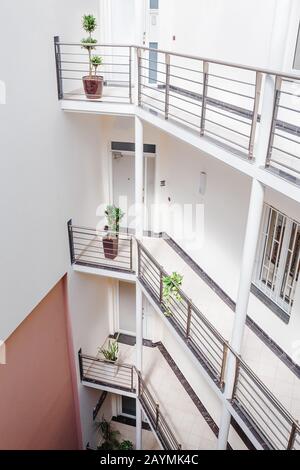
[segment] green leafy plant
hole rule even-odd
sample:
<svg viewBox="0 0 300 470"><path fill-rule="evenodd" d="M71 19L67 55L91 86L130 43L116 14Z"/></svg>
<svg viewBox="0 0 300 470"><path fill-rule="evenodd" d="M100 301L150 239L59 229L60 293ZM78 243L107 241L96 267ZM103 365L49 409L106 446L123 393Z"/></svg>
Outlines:
<svg viewBox="0 0 300 470"><path fill-rule="evenodd" d="M183 276L176 272L174 272L169 276L164 276L162 280L163 285L162 296L165 309L165 314L171 317L172 313L170 306L172 299L181 302L182 298L179 292L179 290L182 284Z"/></svg>
<svg viewBox="0 0 300 470"><path fill-rule="evenodd" d="M132 442L128 440L125 440L121 442L119 446L119 450L133 450L134 448L133 444Z"/></svg>
<svg viewBox="0 0 300 470"><path fill-rule="evenodd" d="M94 74L96 77L97 72L97 68L101 65L103 61L102 57L98 56L99 55L94 55L93 57L92 55L91 62L92 68L94 68Z"/></svg>
<svg viewBox="0 0 300 470"><path fill-rule="evenodd" d="M119 232L119 225L121 220L125 214L122 210L114 205L108 205L105 211L105 213L107 220L107 226L109 231L114 232Z"/></svg>
<svg viewBox="0 0 300 470"><path fill-rule="evenodd" d="M118 357L119 349L118 340L118 336L117 338L113 340L109 340L107 348L99 348L99 350L103 355L106 360L114 362L117 361Z"/></svg>
<svg viewBox="0 0 300 470"><path fill-rule="evenodd" d="M92 56L92 50L94 50L97 43L96 39L92 37L92 33L96 30L97 24L96 18L93 15L89 14L83 16L82 21L82 26L84 31L88 33L88 37L82 39L81 41L82 47L88 51L89 61L89 75L92 76L92 69L96 65L92 63L95 59ZM96 70L98 66L102 64L102 58L98 56L93 56L98 58L96 59L97 65L95 69L95 76L96 74ZM100 58L100 63L99 61Z"/></svg>
<svg viewBox="0 0 300 470"><path fill-rule="evenodd" d="M96 423L96 427L97 427L101 435L101 441L102 441L97 448L99 450L118 450L120 446L120 442L119 442L118 438L120 435L119 431L111 429L111 422L108 421L103 417L101 422Z"/></svg>

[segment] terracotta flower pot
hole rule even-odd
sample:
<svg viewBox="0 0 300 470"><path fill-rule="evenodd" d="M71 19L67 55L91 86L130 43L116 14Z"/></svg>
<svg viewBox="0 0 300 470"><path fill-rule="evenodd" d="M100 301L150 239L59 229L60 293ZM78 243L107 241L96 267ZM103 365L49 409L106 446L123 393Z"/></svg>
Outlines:
<svg viewBox="0 0 300 470"><path fill-rule="evenodd" d="M103 239L103 246L104 254L105 258L110 259L115 259L118 254L118 237L112 237L108 235L106 235Z"/></svg>
<svg viewBox="0 0 300 470"><path fill-rule="evenodd" d="M90 99L98 99L102 97L103 91L103 77L101 76L85 76L82 78L83 82L84 90L87 98Z"/></svg>

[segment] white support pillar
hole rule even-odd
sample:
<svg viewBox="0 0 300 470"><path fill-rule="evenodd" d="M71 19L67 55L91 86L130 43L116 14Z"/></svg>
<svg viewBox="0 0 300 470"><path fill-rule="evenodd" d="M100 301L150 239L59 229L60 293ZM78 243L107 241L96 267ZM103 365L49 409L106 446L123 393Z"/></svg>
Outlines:
<svg viewBox="0 0 300 470"><path fill-rule="evenodd" d="M143 44L143 40L145 29L145 1L143 0L135 0L134 9L135 7L135 44L140 46Z"/></svg>
<svg viewBox="0 0 300 470"><path fill-rule="evenodd" d="M143 124L140 118L136 116L135 119L135 210L135 232L136 238L142 238L143 234L144 222L143 194L144 178L144 165L143 142Z"/></svg>
<svg viewBox="0 0 300 470"><path fill-rule="evenodd" d="M143 122L137 117L135 117L135 208L135 234L137 239L142 238L143 234L143 220L144 210L143 197L144 175L144 164L143 141ZM142 372L143 327L143 297L141 289L137 283L136 285L136 368L141 374ZM136 450L142 450L142 411L139 400L136 398Z"/></svg>
<svg viewBox="0 0 300 470"><path fill-rule="evenodd" d="M246 322L253 271L255 261L257 245L260 233L260 227L263 210L264 198L264 187L258 180L254 178L252 184L243 252L239 284L232 335L230 344L236 353L240 354ZM266 75L265 80L259 135L254 154L256 167L264 166L268 151L269 139L272 123L275 86L274 77ZM223 407L219 429L218 446L218 450L225 450L227 445L231 419L231 415L224 403ZM225 380L224 399L231 400L234 386L236 369L236 361L234 356L229 352Z"/></svg>
<svg viewBox="0 0 300 470"><path fill-rule="evenodd" d="M140 286L136 283L136 367L139 372L142 373L143 354L143 295ZM136 450L142 450L142 411L140 403L137 397L136 402ZM139 393L138 389L136 393Z"/></svg>

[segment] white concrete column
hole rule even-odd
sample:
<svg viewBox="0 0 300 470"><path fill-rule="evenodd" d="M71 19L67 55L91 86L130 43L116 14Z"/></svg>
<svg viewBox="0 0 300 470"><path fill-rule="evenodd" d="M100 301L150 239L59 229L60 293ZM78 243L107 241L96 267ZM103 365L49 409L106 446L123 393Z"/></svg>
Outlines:
<svg viewBox="0 0 300 470"><path fill-rule="evenodd" d="M143 196L144 176L144 165L143 142L143 124L141 119L136 116L135 119L135 210L135 232L136 238L142 238L143 234L144 220Z"/></svg>
<svg viewBox="0 0 300 470"><path fill-rule="evenodd" d="M247 225L245 235L238 292L234 320L232 335L230 344L235 351L240 355L248 308L251 285L256 253L257 245L260 233L260 227L263 210L264 198L264 187L258 180L254 178L252 184L248 214ZM274 77L266 75L264 85L264 92L262 106L260 126L257 142L254 149L255 165L257 169L265 165L268 148L270 132L272 123L275 83ZM227 446L228 438L230 427L231 416L227 408L224 403L219 429L218 450L225 450ZM225 386L224 395L225 399L231 399L234 385L236 365L235 357L229 352L228 363L225 378Z"/></svg>
<svg viewBox="0 0 300 470"><path fill-rule="evenodd" d="M139 372L142 373L143 354L143 295L140 286L136 283L136 367ZM136 449L141 451L142 447L142 411L140 403L137 397L136 402Z"/></svg>
<svg viewBox="0 0 300 470"><path fill-rule="evenodd" d="M252 185L246 232L243 253L239 286L231 341L231 345L235 352L240 353L241 349L247 314L253 270L255 260L257 243L259 238L261 218L262 217L264 198L264 188L262 184L254 179ZM231 415L226 406L223 405L222 415L219 429L218 450L225 450L227 446L228 438L230 427ZM224 395L225 399L231 399L234 385L236 365L235 357L229 352L228 362L225 380L225 388Z"/></svg>
<svg viewBox="0 0 300 470"><path fill-rule="evenodd" d="M145 0L135 0L134 9L135 7L135 45L139 45L139 46L143 45L143 39L145 28Z"/></svg>

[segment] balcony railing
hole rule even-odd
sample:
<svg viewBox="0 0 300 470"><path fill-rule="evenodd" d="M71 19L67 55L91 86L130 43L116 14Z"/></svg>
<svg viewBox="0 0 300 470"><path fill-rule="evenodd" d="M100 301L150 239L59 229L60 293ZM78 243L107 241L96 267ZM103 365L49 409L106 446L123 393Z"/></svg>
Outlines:
<svg viewBox="0 0 300 470"><path fill-rule="evenodd" d="M68 225L69 240L71 260L72 264L106 269L114 271L133 273L133 239L132 235L123 232L113 233L110 231L100 231L91 228L75 226L69 220Z"/></svg>
<svg viewBox="0 0 300 470"><path fill-rule="evenodd" d="M261 72L233 65L215 62L191 56L161 51L156 51L155 60L153 56L153 49L139 47L138 52L139 74L139 105L155 110L166 119L171 119L192 129L202 136L207 135L253 159L253 150L258 119L259 102L263 77Z"/></svg>
<svg viewBox="0 0 300 470"><path fill-rule="evenodd" d="M279 450L288 449L300 449L300 429L297 422L256 375L230 346L187 296L179 289L181 300L171 299L167 310L163 297L163 277L169 275L141 243L138 241L138 279L164 314L167 312L167 319L190 348L211 378L223 392L225 373L229 354L233 354L236 364L236 373L232 401L233 406L242 414L244 421L249 423L266 448Z"/></svg>
<svg viewBox="0 0 300 470"><path fill-rule="evenodd" d="M104 88L104 95L101 101L131 103L132 99L132 46L122 45L98 45L94 45L93 54L101 56L103 60L99 74L103 76ZM60 42L58 37L54 37L56 63L57 81L59 99L85 100L86 96L84 91L82 79L83 76L89 75L89 64L87 52L80 43L70 43ZM101 99L96 99L95 102Z"/></svg>
<svg viewBox="0 0 300 470"><path fill-rule="evenodd" d="M300 97L299 93L300 87L300 80L294 79L293 80L278 76L276 79L276 84L274 104L273 118L266 166L285 172L295 179L299 178L300 172Z"/></svg>
<svg viewBox="0 0 300 470"><path fill-rule="evenodd" d="M299 94L300 80L299 76L203 58L195 56L131 45L96 44L94 53L102 56L103 62L98 72L104 78L104 91L102 99L88 100L85 95L81 78L88 73L88 55L80 43L65 43L54 37L57 80L59 99L127 103L133 103L133 89L137 87L137 105L162 117L185 127L240 156L253 160L257 131L262 115L261 96L265 89L266 77L271 77L276 81L273 118L270 127L269 149L266 158L266 167L271 168L294 182L299 183L300 175L300 101ZM137 75L134 62L135 55L137 59Z"/></svg>
<svg viewBox="0 0 300 470"><path fill-rule="evenodd" d="M111 387L120 390L129 391L134 393L136 389L136 373L135 375L134 365L122 364L106 361L106 360L84 354L83 355L81 349L78 354L79 358L80 376L82 381L93 383L104 386Z"/></svg>
<svg viewBox="0 0 300 470"><path fill-rule="evenodd" d="M147 417L153 429L162 445L165 450L176 450L181 448L172 430L170 425L164 417L162 413L159 405L154 399L139 371L132 365L111 362L89 355L83 354L81 348L78 353L80 377L82 381L99 385L122 391L128 391L136 394Z"/></svg>

